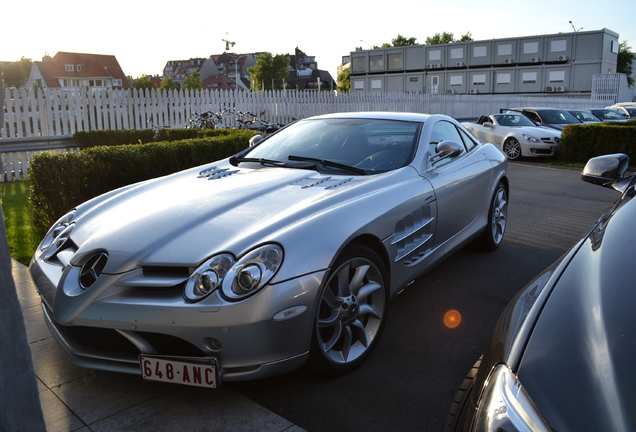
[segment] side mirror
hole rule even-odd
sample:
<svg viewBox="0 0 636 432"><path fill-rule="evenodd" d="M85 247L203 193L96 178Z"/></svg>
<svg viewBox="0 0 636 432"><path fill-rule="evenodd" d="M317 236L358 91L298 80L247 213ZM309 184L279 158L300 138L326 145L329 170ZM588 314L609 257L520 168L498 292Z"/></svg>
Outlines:
<svg viewBox="0 0 636 432"><path fill-rule="evenodd" d="M495 125L491 122L485 122L484 121L483 126L489 128L493 128L494 126Z"/></svg>
<svg viewBox="0 0 636 432"><path fill-rule="evenodd" d="M251 147L256 145L261 142L264 138L263 136L259 135L254 135L249 141L249 146Z"/></svg>
<svg viewBox="0 0 636 432"><path fill-rule="evenodd" d="M430 158L431 162L436 163L444 159L451 158L456 156L462 153L463 147L455 141L445 140L438 143L435 148L435 154Z"/></svg>
<svg viewBox="0 0 636 432"><path fill-rule="evenodd" d="M620 153L616 154L605 155L593 158L588 161L581 175L582 180L590 183L607 187L613 188L621 192L625 190L630 181L625 177L625 173L629 165L629 157L625 154Z"/></svg>

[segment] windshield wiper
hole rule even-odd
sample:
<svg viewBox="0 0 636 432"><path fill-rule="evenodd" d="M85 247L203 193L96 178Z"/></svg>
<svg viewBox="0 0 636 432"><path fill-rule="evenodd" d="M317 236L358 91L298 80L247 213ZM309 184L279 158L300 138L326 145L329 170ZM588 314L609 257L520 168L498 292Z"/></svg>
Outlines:
<svg viewBox="0 0 636 432"><path fill-rule="evenodd" d="M232 156L229 160L229 163L234 166L238 166L240 163L245 162L258 163L262 165L270 165L280 167L284 167L289 166L285 162L267 159L261 158L249 158Z"/></svg>
<svg viewBox="0 0 636 432"><path fill-rule="evenodd" d="M312 162L326 167L335 168L359 175L364 175L369 173L366 170L359 168L323 159L307 157L291 155L287 158L292 161Z"/></svg>

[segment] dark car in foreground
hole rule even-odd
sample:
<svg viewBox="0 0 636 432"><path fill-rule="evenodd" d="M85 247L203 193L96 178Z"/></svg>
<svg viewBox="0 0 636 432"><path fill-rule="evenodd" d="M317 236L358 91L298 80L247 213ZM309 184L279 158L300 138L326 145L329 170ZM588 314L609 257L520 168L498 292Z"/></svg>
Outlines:
<svg viewBox="0 0 636 432"><path fill-rule="evenodd" d="M634 318L636 269L633 251L636 240L634 225L636 219L635 176L624 177L630 159L623 153L592 158L583 171L582 180L617 190L622 196L597 222L584 238L559 260L522 290L505 309L482 356L470 372L457 395L448 418L446 431L612 431L636 431L636 375L633 369L636 362L636 322Z"/></svg>

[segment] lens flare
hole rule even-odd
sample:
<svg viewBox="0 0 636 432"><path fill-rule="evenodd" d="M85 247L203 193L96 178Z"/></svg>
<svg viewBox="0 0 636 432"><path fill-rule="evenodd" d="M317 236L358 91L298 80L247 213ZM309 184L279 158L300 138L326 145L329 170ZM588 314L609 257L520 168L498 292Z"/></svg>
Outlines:
<svg viewBox="0 0 636 432"><path fill-rule="evenodd" d="M461 323L462 318L460 312L456 310L450 310L444 314L444 322L445 326L451 329L457 328Z"/></svg>

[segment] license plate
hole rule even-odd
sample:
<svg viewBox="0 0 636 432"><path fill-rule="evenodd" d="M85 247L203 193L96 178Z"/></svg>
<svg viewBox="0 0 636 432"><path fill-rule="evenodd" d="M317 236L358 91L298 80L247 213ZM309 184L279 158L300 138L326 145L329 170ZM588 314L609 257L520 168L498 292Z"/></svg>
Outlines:
<svg viewBox="0 0 636 432"><path fill-rule="evenodd" d="M170 357L162 357L146 356L142 355L140 358L140 365L143 379L153 381L208 388L217 388L219 383L218 368L214 359L177 359Z"/></svg>

